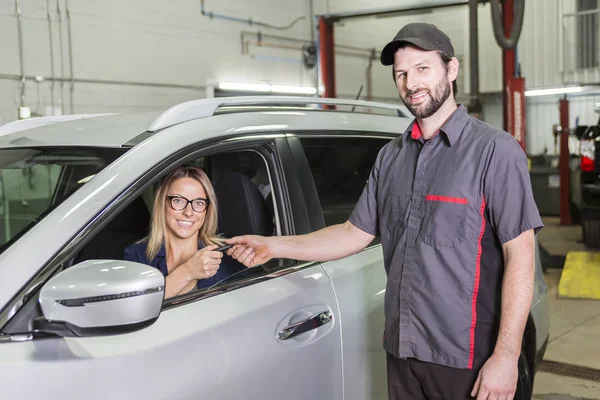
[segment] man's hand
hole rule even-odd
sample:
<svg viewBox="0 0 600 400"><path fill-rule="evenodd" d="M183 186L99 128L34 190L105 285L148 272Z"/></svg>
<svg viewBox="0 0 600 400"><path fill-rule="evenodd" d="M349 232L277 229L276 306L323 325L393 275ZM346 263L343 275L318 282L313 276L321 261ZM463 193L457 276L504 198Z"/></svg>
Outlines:
<svg viewBox="0 0 600 400"><path fill-rule="evenodd" d="M225 241L229 244L234 244L234 246L227 250L227 254L247 267L252 267L263 264L275 257L273 251L273 242L272 238L265 237L254 235L246 235L232 238Z"/></svg>
<svg viewBox="0 0 600 400"><path fill-rule="evenodd" d="M473 397L477 396L477 400L512 400L515 394L518 376L518 359L510 355L498 353L494 353L486 362L480 371L471 395Z"/></svg>

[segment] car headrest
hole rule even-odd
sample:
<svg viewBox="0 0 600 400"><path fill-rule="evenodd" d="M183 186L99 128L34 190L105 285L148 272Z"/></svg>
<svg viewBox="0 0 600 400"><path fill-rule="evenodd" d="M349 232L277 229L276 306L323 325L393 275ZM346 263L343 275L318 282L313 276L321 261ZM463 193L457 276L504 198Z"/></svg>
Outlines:
<svg viewBox="0 0 600 400"><path fill-rule="evenodd" d="M258 188L246 175L236 172L229 172L220 176L214 187L217 196L218 204L218 232L227 237L231 237L248 234L253 234L266 236L270 236L273 232L273 224L271 216L266 203Z"/></svg>

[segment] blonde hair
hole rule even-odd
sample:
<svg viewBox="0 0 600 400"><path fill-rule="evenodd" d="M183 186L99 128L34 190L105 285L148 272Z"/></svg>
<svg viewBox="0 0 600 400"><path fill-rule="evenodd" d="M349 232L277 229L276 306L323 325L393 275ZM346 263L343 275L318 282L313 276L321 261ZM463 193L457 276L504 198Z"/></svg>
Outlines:
<svg viewBox="0 0 600 400"><path fill-rule="evenodd" d="M165 211L167 200L167 193L172 184L176 181L183 178L192 178L202 185L208 199L208 203L204 222L199 231L198 238L205 245L223 245L223 239L217 236L218 215L217 210L217 200L215 192L211 183L207 175L202 169L192 166L182 166L175 169L162 179L156 191L154 202L149 235L144 241L148 243L146 253L148 260L152 261L165 241L166 222L165 224Z"/></svg>

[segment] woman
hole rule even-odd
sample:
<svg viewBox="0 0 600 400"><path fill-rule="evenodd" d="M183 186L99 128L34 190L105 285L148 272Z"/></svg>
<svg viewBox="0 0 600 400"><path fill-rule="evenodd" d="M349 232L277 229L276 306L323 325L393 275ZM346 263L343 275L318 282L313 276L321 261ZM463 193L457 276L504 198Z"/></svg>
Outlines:
<svg viewBox="0 0 600 400"><path fill-rule="evenodd" d="M165 298L188 292L195 288L204 288L209 287L230 275L244 268L241 264L216 249L224 240L217 238L217 205L216 196L209 178L201 169L190 166L183 166L175 169L161 181L155 195L150 231L149 236L139 242L125 248L125 260L138 262L153 266L161 271L166 279Z"/></svg>

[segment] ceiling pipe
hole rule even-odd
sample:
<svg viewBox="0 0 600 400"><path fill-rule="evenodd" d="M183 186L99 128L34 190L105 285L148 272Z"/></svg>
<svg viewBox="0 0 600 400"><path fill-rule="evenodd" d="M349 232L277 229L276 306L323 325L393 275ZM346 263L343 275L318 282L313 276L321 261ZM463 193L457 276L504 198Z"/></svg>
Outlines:
<svg viewBox="0 0 600 400"><path fill-rule="evenodd" d="M467 106L469 114L479 119L483 119L483 107L479 95L479 61L478 26L478 0L469 0L469 15L470 23L469 27L470 59L470 90L471 98Z"/></svg>
<svg viewBox="0 0 600 400"><path fill-rule="evenodd" d="M310 17L306 15L298 17L289 24L285 26L278 26L269 24L263 22L255 21L251 18L242 18L224 15L210 11L206 11L205 7L204 0L201 0L201 14L211 19L215 18L252 25L254 25L276 30L286 30L290 29L300 21Z"/></svg>
<svg viewBox="0 0 600 400"><path fill-rule="evenodd" d="M143 87L162 88L174 89L197 90L201 91L206 89L206 86L194 85L171 84L165 83L142 82L134 81L104 80L94 79L73 79L75 83L86 84L104 84L108 85L131 86ZM22 76L15 74L10 74L0 73L0 80L5 80L20 81ZM42 77L41 78L45 81L51 82L54 81L58 82L67 81L65 78ZM38 77L34 76L29 76L25 75L25 80L35 82Z"/></svg>
<svg viewBox="0 0 600 400"><path fill-rule="evenodd" d="M72 42L71 25L71 21L69 4L69 0L65 0L65 7L67 19L68 44L69 61L70 71L70 113L74 115L74 82L73 59Z"/></svg>
<svg viewBox="0 0 600 400"><path fill-rule="evenodd" d="M57 14L59 30L59 37L60 59L61 70L60 87L60 97L61 115L65 115L64 108L64 85L65 81L64 64L63 41L62 24L62 18L60 6L60 0L57 0Z"/></svg>
<svg viewBox="0 0 600 400"><path fill-rule="evenodd" d="M467 1L458 1L450 3L441 4L438 2L431 2L413 6L382 8L347 12L322 14L316 16L324 18L331 22L338 22L342 20L375 17L386 17L391 16L395 17L401 15L401 13L409 13L413 14L436 9L442 9L468 5L470 1L466 0Z"/></svg>
<svg viewBox="0 0 600 400"><path fill-rule="evenodd" d="M20 101L20 107L25 107L26 102L25 95L25 86L26 82L25 75L24 50L23 36L22 17L21 7L20 0L15 0L15 6L17 17L18 38L19 52L20 66L21 78Z"/></svg>
<svg viewBox="0 0 600 400"><path fill-rule="evenodd" d="M249 54L248 44L253 44L262 47L270 47L286 49L293 49L302 50L302 45L310 45L311 41L288 37L266 34L259 32L242 31L241 36L242 43L241 47L243 56ZM348 45L335 44L336 54L365 58L367 59L372 57L372 49ZM296 47L291 45L287 46L276 45L275 43L271 43L262 39L272 39L270 40L299 44ZM364 53L360 54L346 52L336 49L343 49ZM255 38L255 40L248 39L247 36L251 36Z"/></svg>
<svg viewBox="0 0 600 400"><path fill-rule="evenodd" d="M53 43L52 24L50 6L50 0L46 0L47 10L47 17L49 33L49 45L50 55L51 77L52 78L51 85L51 103L52 115L55 115L55 108L54 110L55 102L54 92L55 88L55 79L54 56Z"/></svg>

